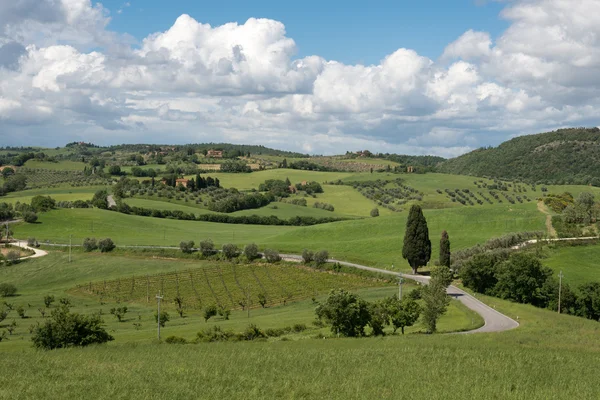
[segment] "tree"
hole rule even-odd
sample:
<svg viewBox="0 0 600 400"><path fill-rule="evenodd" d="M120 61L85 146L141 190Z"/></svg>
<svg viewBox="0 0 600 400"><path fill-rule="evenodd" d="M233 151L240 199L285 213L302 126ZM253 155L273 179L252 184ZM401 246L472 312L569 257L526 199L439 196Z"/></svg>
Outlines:
<svg viewBox="0 0 600 400"><path fill-rule="evenodd" d="M322 250L315 253L314 258L315 263L317 266L321 266L325 264L327 261L329 257L328 251L326 250Z"/></svg>
<svg viewBox="0 0 600 400"><path fill-rule="evenodd" d="M95 193L92 199L92 205L95 207L102 209L108 209L108 202L107 198L109 193L105 190L100 190Z"/></svg>
<svg viewBox="0 0 600 400"><path fill-rule="evenodd" d="M446 267L450 268L451 262L450 242L448 234L445 229L442 233L440 243L439 264Z"/></svg>
<svg viewBox="0 0 600 400"><path fill-rule="evenodd" d="M547 280L552 274L552 270L542 265L539 259L532 254L516 253L510 256L508 260L497 265L495 275L498 281L494 289L495 294L499 297L521 303L531 304L538 306L545 306L541 293L541 289Z"/></svg>
<svg viewBox="0 0 600 400"><path fill-rule="evenodd" d="M27 223L34 223L37 221L38 217L36 213L31 211L27 211L23 213L23 220Z"/></svg>
<svg viewBox="0 0 600 400"><path fill-rule="evenodd" d="M271 249L265 249L264 254L265 259L270 263L274 263L280 261L281 257L278 251Z"/></svg>
<svg viewBox="0 0 600 400"><path fill-rule="evenodd" d="M597 321L600 320L600 282L590 282L579 286L580 295L577 302L578 311L577 312L580 316Z"/></svg>
<svg viewBox="0 0 600 400"><path fill-rule="evenodd" d="M310 264L314 259L314 253L311 251L307 249L303 249L302 253L302 257L304 264Z"/></svg>
<svg viewBox="0 0 600 400"><path fill-rule="evenodd" d="M233 259L233 258L237 257L238 253L238 249L237 245L229 243L228 244L224 244L222 247L222 252L225 257L229 260Z"/></svg>
<svg viewBox="0 0 600 400"><path fill-rule="evenodd" d="M244 249L244 254L249 261L251 261L259 257L258 247L256 244L252 243L247 245L246 245Z"/></svg>
<svg viewBox="0 0 600 400"><path fill-rule="evenodd" d="M10 167L5 167L2 171L2 177L5 179L12 175L16 174L15 173L14 169Z"/></svg>
<svg viewBox="0 0 600 400"><path fill-rule="evenodd" d="M48 350L76 346L86 346L92 344L96 344L105 343L114 339L103 327L103 321L98 315L85 316L75 313L70 313L68 307L62 306L52 311L52 318L34 329L32 340L35 347Z"/></svg>
<svg viewBox="0 0 600 400"><path fill-rule="evenodd" d="M262 292L258 294L258 301L262 308L266 308L265 307L267 303L267 298L265 293Z"/></svg>
<svg viewBox="0 0 600 400"><path fill-rule="evenodd" d="M364 336L364 327L369 323L370 319L369 307L368 303L355 294L352 294L343 289L333 289L324 303L319 305L316 309L316 314L319 319L323 319L330 323L332 333L351 337Z"/></svg>
<svg viewBox="0 0 600 400"><path fill-rule="evenodd" d="M85 238L83 242L83 247L84 251L89 252L90 252L97 249L98 247L97 243L95 238Z"/></svg>
<svg viewBox="0 0 600 400"><path fill-rule="evenodd" d="M108 170L109 174L119 176L117 175L121 175L121 170L120 166L116 165L111 165Z"/></svg>
<svg viewBox="0 0 600 400"><path fill-rule="evenodd" d="M190 254L193 252L194 244L195 244L194 241L184 241L180 242L180 247L181 251L185 254Z"/></svg>
<svg viewBox="0 0 600 400"><path fill-rule="evenodd" d="M17 289L15 285L8 283L1 283L0 286L0 297L8 297L15 296L17 292Z"/></svg>
<svg viewBox="0 0 600 400"><path fill-rule="evenodd" d="M422 289L422 298L424 302L423 311L423 321L428 333L435 333L437 329L437 321L446 311L450 300L447 295L446 290L448 285L451 280L451 273L447 267L443 266L439 266L434 268L431 273L431 278L429 284Z"/></svg>
<svg viewBox="0 0 600 400"><path fill-rule="evenodd" d="M414 275L419 267L427 265L431 256L431 245L427 223L420 206L418 205L413 205L410 210L407 221L402 253L403 258L408 260Z"/></svg>
<svg viewBox="0 0 600 400"><path fill-rule="evenodd" d="M49 308L54 301L55 301L55 297L52 295L46 295L43 300L46 307L47 308Z"/></svg>
<svg viewBox="0 0 600 400"><path fill-rule="evenodd" d="M166 323L170 320L170 317L167 311L161 311L160 314L160 326L163 327L164 327ZM158 324L158 314L156 311L154 314L154 319Z"/></svg>
<svg viewBox="0 0 600 400"><path fill-rule="evenodd" d="M37 195L32 198L31 202L31 206L35 212L45 212L53 209L56 205L56 201L49 196L45 196Z"/></svg>
<svg viewBox="0 0 600 400"><path fill-rule="evenodd" d="M109 238L101 239L98 243L98 248L99 248L101 252L111 252L116 246L113 241Z"/></svg>
<svg viewBox="0 0 600 400"><path fill-rule="evenodd" d="M373 208L370 212L370 216L373 217L377 217L381 214L379 214L379 209L377 208Z"/></svg>
<svg viewBox="0 0 600 400"><path fill-rule="evenodd" d="M388 309L390 320L394 328L394 334L399 327L403 335L406 327L413 326L418 319L421 313L421 306L413 299L407 296L400 300L396 297L390 298Z"/></svg>
<svg viewBox="0 0 600 400"><path fill-rule="evenodd" d="M110 310L110 314L114 315L118 320L120 322L124 321L124 317L128 310L126 306L122 306L124 307L112 308Z"/></svg>
<svg viewBox="0 0 600 400"><path fill-rule="evenodd" d="M495 266L498 260L498 258L491 254L486 254L485 253L475 255L462 266L460 270L460 276L464 285L469 288L479 293L492 295L497 282Z"/></svg>
<svg viewBox="0 0 600 400"><path fill-rule="evenodd" d="M214 244L212 240L211 239L208 239L201 241L199 245L200 247L200 251L203 257L207 257L213 255L215 252Z"/></svg>
<svg viewBox="0 0 600 400"><path fill-rule="evenodd" d="M205 307L203 312L203 316L206 323L211 317L218 315L217 314L217 310L218 312L216 305L210 305L206 307Z"/></svg>

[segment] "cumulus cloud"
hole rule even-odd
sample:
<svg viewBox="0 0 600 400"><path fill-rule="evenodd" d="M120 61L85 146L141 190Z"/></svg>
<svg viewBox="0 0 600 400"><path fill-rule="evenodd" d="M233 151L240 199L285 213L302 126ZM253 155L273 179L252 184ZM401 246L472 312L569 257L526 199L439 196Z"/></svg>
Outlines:
<svg viewBox="0 0 600 400"><path fill-rule="evenodd" d="M437 60L431 60L410 49L400 48L373 65L350 65L316 55L298 59L296 42L288 37L283 22L253 18L243 22L212 26L182 14L167 31L152 33L134 47L127 36L109 31L110 11L88 0L22 0L0 3L0 132L3 144L26 144L36 137L39 144L56 145L72 140L89 140L99 143L228 141L263 144L288 149L325 154L368 148L375 151L453 156L486 144L495 144L513 135L570 125L594 125L600 106L600 0L525 0L508 2L501 16L511 23L506 31L494 39L486 32L468 30L449 44Z"/></svg>

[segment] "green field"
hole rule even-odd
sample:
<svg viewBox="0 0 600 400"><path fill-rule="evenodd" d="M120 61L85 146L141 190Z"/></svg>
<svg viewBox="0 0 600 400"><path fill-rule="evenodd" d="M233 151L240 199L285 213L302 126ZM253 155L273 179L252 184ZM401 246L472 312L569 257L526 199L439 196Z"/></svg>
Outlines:
<svg viewBox="0 0 600 400"><path fill-rule="evenodd" d="M55 162L32 160L27 161L24 165L24 167L35 169L61 170L64 171L83 171L85 166L89 165L82 162L76 161L72 161L64 160Z"/></svg>
<svg viewBox="0 0 600 400"><path fill-rule="evenodd" d="M590 281L600 282L600 270L598 267L598 260L600 260L600 245L587 245L585 246L556 246L550 250L550 255L547 259L543 260L544 265L548 266L557 272L562 271L564 275L564 281L568 283L573 287Z"/></svg>

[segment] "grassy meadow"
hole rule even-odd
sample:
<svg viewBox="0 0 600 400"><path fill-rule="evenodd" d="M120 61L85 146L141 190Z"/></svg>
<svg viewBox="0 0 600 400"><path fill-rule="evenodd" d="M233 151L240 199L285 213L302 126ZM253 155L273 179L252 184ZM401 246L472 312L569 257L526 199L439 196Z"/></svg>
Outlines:
<svg viewBox="0 0 600 400"><path fill-rule="evenodd" d="M543 264L553 269L557 273L562 270L564 276L563 280L568 283L573 287L591 281L600 282L600 270L598 267L598 260L600 260L600 245L586 245L584 246L550 246L549 255L543 262Z"/></svg>

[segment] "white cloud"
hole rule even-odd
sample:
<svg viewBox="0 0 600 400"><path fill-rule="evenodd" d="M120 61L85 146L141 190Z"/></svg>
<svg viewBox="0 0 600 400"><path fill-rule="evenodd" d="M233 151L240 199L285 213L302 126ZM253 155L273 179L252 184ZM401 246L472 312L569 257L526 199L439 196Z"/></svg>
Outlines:
<svg viewBox="0 0 600 400"><path fill-rule="evenodd" d="M108 10L87 0L23 0L0 3L0 132L14 133L1 141L6 144L31 143L33 137L41 144L56 145L75 139L99 142L231 141L262 144L317 153L337 153L365 148L378 151L452 156L521 133L528 133L568 125L596 125L600 104L600 0L526 0L509 2L501 15L511 23L507 31L494 39L488 33L469 30L450 44L436 62L408 49L400 48L374 65L349 65L315 55L298 59L295 41L288 37L283 22L252 18L243 23L230 23L219 26L204 24L187 15L180 16L168 30L148 35L138 46L132 47L128 37L106 30L111 18Z"/></svg>

